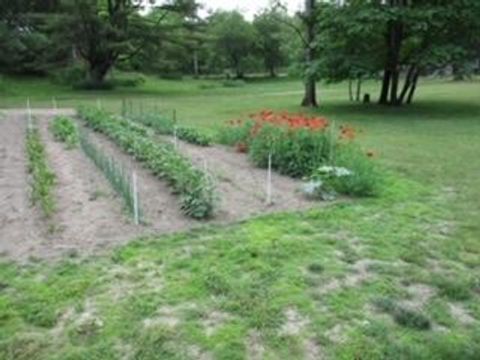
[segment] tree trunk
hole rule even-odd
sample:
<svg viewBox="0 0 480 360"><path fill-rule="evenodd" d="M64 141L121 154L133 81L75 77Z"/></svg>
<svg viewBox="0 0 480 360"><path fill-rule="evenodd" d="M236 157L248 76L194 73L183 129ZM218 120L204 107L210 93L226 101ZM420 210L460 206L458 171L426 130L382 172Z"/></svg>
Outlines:
<svg viewBox="0 0 480 360"><path fill-rule="evenodd" d="M412 83L407 99L406 103L409 104L411 104L413 100L413 97L415 93L417 87L418 79L420 74L420 70L418 69L417 69L413 77Z"/></svg>
<svg viewBox="0 0 480 360"><path fill-rule="evenodd" d="M304 107L318 107L318 106L316 98L316 85L314 80L308 79L305 85L305 96L303 100L301 105Z"/></svg>
<svg viewBox="0 0 480 360"><path fill-rule="evenodd" d="M350 77L349 79L348 89L349 93L349 99L350 101L354 101L353 94L353 88L352 90L353 85L353 81Z"/></svg>
<svg viewBox="0 0 480 360"><path fill-rule="evenodd" d="M89 74L89 78L91 82L94 87L101 87L104 82L105 78L109 71L111 67L110 62L105 62L100 64L94 63L95 64L90 64Z"/></svg>
<svg viewBox="0 0 480 360"><path fill-rule="evenodd" d="M404 23L400 20L393 20L388 23L386 37L387 55L384 68L384 75L381 94L379 100L379 104L395 105L399 105L398 91L400 70L400 55L404 34ZM388 5L391 7L402 7L407 6L407 1L403 0L396 1L390 0Z"/></svg>
<svg viewBox="0 0 480 360"><path fill-rule="evenodd" d="M362 79L360 76L357 80L356 98L356 101L359 102L360 102L361 96L362 80Z"/></svg>
<svg viewBox="0 0 480 360"><path fill-rule="evenodd" d="M316 82L315 75L311 72L312 63L315 57L314 45L315 37L315 0L305 0L305 21L307 29L306 34L305 57L306 69L305 90L305 94L301 105L305 107L318 107L316 96Z"/></svg>
<svg viewBox="0 0 480 360"><path fill-rule="evenodd" d="M193 55L193 60L194 74L194 78L198 78L199 74L199 69L198 54L197 50L194 50Z"/></svg>
<svg viewBox="0 0 480 360"><path fill-rule="evenodd" d="M271 78L276 78L277 74L276 75L275 67L273 66L269 66L269 73Z"/></svg>
<svg viewBox="0 0 480 360"><path fill-rule="evenodd" d="M390 85L391 75L390 71L386 68L384 70L384 74L382 83L382 87L379 102L379 104L385 105L388 104L388 96Z"/></svg>

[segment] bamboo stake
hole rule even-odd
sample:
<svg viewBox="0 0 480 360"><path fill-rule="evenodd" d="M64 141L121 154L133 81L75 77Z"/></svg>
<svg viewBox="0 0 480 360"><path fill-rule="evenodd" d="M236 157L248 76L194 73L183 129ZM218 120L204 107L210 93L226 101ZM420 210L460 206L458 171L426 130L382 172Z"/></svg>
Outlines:
<svg viewBox="0 0 480 360"><path fill-rule="evenodd" d="M273 154L269 153L268 162L267 182L266 189L266 201L267 205L271 205L272 203L272 155Z"/></svg>

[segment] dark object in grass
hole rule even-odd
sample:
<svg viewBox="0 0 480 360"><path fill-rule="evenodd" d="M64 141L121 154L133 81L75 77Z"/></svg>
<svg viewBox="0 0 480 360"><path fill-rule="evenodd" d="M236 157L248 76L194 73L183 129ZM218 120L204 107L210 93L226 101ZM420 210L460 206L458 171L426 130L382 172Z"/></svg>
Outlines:
<svg viewBox="0 0 480 360"><path fill-rule="evenodd" d="M364 104L369 104L371 101L370 95L371 94L368 93L364 94L363 101Z"/></svg>
<svg viewBox="0 0 480 360"><path fill-rule="evenodd" d="M318 263L313 263L308 266L308 270L313 273L322 273L324 270L324 266Z"/></svg>
<svg viewBox="0 0 480 360"><path fill-rule="evenodd" d="M381 311L390 314L398 325L414 329L421 330L429 330L431 327L431 322L427 317L420 313L414 310L408 309L400 305L395 303L392 299L388 298L381 298L374 301L374 305Z"/></svg>

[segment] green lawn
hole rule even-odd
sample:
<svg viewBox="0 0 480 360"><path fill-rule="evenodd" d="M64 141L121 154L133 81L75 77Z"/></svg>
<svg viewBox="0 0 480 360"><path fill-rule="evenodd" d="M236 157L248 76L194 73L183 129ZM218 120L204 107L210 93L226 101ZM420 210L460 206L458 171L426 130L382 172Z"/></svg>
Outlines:
<svg viewBox="0 0 480 360"><path fill-rule="evenodd" d="M346 85L321 86L322 107L317 112L339 123L349 123L362 130L360 140L366 148L374 149L389 178L380 198L354 201L308 212L267 216L227 227L215 227L171 236L137 240L107 256L87 259L71 258L57 264L33 263L24 267L6 262L0 265L0 359L317 359L477 359L480 350L480 118L480 82L423 81L414 105L403 108L388 108L347 103ZM237 88L226 88L211 82L149 80L142 88L103 93L78 93L39 81L6 79L0 107L23 106L29 96L34 106L49 106L53 95L62 107L101 100L103 106L118 111L122 98L135 100L136 106L176 109L180 121L213 131L224 121L266 108L300 111L301 83L293 80L260 81ZM366 88L375 95L379 84L369 83Z"/></svg>

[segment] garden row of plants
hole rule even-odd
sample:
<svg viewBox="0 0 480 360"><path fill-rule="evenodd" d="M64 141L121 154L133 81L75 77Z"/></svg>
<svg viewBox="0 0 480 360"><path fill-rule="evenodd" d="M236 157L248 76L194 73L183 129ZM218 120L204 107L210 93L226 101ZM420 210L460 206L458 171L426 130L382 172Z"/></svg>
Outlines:
<svg viewBox="0 0 480 360"><path fill-rule="evenodd" d="M355 196L373 196L377 194L380 188L382 177L374 160L373 152L365 152L355 143L356 133L354 128L346 126L336 129L334 125L325 118L285 112L275 112L266 110L259 113L251 114L247 120L239 120L231 121L219 132L219 141L224 144L236 147L237 151L247 153L255 165L263 168L267 167L270 159L272 168L278 172L296 178L302 178L308 181L303 190L309 195L321 198L333 198L337 193Z"/></svg>
<svg viewBox="0 0 480 360"><path fill-rule="evenodd" d="M150 113L132 115L128 115L128 118L135 122L140 123L153 129L157 134L175 136L180 139L189 143L201 146L210 146L212 142L212 137L200 132L196 129L190 127L178 126L175 120L164 114L156 112L152 112Z"/></svg>
<svg viewBox="0 0 480 360"><path fill-rule="evenodd" d="M115 191L123 200L127 210L131 216L140 221L143 221L143 213L140 206L138 196L135 194L131 176L125 168L116 162L114 158L108 156L90 140L88 134L82 130L79 137L81 147L84 152L102 172Z"/></svg>
<svg viewBox="0 0 480 360"><path fill-rule="evenodd" d="M49 128L55 139L67 145L67 149L72 149L76 147L80 144L83 151L102 172L111 185L114 190L123 200L130 215L136 218L135 219L140 221L142 218L142 212L138 203L138 197L133 190L132 179L127 171L111 157L104 154L102 150L93 144L85 131L80 132L74 120L66 116L57 116L52 122ZM143 132L135 127L136 131Z"/></svg>
<svg viewBox="0 0 480 360"><path fill-rule="evenodd" d="M103 133L125 151L140 161L158 177L167 180L176 194L180 195L181 209L186 215L196 219L203 219L211 217L214 211L215 197L214 187L211 178L204 172L195 168L191 162L176 151L172 145L167 143L161 143L151 138L146 128L141 125L93 107L82 107L78 112L81 118L85 120L87 125L94 130Z"/></svg>
<svg viewBox="0 0 480 360"><path fill-rule="evenodd" d="M38 130L35 125L32 123L28 125L26 140L26 146L28 162L28 171L31 176L30 184L31 190L31 200L34 206L35 205L39 204L44 215L48 218L54 213L56 205L53 191L56 180L55 174L48 165L46 151Z"/></svg>

